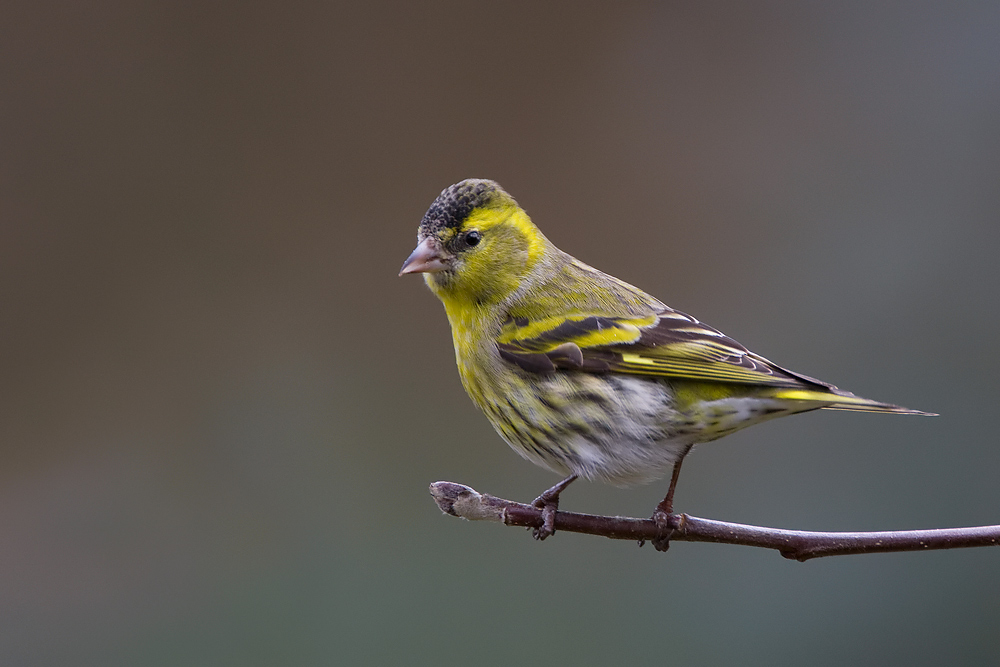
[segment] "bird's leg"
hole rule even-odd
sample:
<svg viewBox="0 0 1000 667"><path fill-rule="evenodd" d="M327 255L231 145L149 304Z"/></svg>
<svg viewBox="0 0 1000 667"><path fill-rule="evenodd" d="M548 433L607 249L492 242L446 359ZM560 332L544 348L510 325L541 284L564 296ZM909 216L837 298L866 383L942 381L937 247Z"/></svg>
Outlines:
<svg viewBox="0 0 1000 667"><path fill-rule="evenodd" d="M652 518L660 531L660 535L650 541L657 551L666 551L669 547L669 541L674 531L670 526L669 519L673 512L673 499L681 468L682 462L693 446L693 444L687 446L680 455L674 465L670 483L666 497L655 507Z"/></svg>
<svg viewBox="0 0 1000 667"><path fill-rule="evenodd" d="M545 491L532 502L532 506L542 509L543 526L533 529L533 535L535 539L542 540L555 533L554 524L555 517L558 507L560 494L568 485L577 479L578 475L574 474L562 480Z"/></svg>
<svg viewBox="0 0 1000 667"><path fill-rule="evenodd" d="M691 449L691 444L684 451L675 463L673 469L670 484L665 498L658 504L654 513L661 513L667 515L671 514L673 510L673 499L682 464L684 458Z"/></svg>

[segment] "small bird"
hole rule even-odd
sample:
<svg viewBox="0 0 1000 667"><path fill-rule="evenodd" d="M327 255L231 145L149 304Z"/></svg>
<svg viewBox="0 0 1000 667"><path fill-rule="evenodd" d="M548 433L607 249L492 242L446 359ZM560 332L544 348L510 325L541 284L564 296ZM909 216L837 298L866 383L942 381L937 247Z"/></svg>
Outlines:
<svg viewBox="0 0 1000 667"><path fill-rule="evenodd" d="M769 419L819 409L830 409L924 415L932 414L858 397L833 385L777 366L719 331L673 309L638 288L591 267L553 246L513 198L493 180L468 179L444 189L427 211L418 227L418 245L401 267L400 274L423 273L427 285L443 303L452 331L458 369L467 393L506 442L525 459L566 477L533 501L542 510L543 525L534 532L539 540L552 534L560 492L578 476L626 487L659 479L672 471L669 490L652 517L665 532L682 461L695 444L708 442ZM653 544L659 550L669 546L667 532Z"/></svg>

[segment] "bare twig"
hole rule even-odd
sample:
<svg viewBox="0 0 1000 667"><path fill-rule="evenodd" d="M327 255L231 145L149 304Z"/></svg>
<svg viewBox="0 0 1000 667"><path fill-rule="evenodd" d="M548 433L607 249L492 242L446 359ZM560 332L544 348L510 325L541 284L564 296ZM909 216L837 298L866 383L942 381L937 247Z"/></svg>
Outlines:
<svg viewBox="0 0 1000 667"><path fill-rule="evenodd" d="M669 517L670 540L725 543L776 549L786 558L802 561L825 556L868 553L914 551L1000 545L1000 525L960 528L902 531L858 532L821 532L785 530L703 519L683 514L674 514ZM496 521L507 525L537 528L542 525L542 509L480 493L470 487L452 482L441 481L430 485L430 493L443 512L466 519ZM662 531L652 519L592 515L559 511L555 518L555 530L582 533L642 542L662 537Z"/></svg>

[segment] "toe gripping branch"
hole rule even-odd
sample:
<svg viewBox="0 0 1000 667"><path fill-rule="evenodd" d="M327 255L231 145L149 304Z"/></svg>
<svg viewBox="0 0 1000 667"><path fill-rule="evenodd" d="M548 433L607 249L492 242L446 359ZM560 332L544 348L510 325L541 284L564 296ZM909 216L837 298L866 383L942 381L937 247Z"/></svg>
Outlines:
<svg viewBox="0 0 1000 667"><path fill-rule="evenodd" d="M559 503L559 497L563 490L579 477L575 474L567 477L545 491L534 500L531 505L542 510L542 522L540 526L533 528L532 533L535 540L543 540L555 533L555 521Z"/></svg>

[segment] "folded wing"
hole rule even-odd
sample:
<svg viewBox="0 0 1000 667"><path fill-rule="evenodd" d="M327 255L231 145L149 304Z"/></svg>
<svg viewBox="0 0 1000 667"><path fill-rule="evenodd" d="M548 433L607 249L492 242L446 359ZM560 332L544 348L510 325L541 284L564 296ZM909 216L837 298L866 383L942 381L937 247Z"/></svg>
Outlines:
<svg viewBox="0 0 1000 667"><path fill-rule="evenodd" d="M502 359L530 372L545 373L572 371L603 373L609 372L696 381L732 383L776 388L773 397L821 403L827 408L884 412L925 413L858 397L831 384L785 369L750 351L735 340L683 313L668 308L648 317L612 317L589 315L535 319L512 318L506 322L496 343Z"/></svg>

